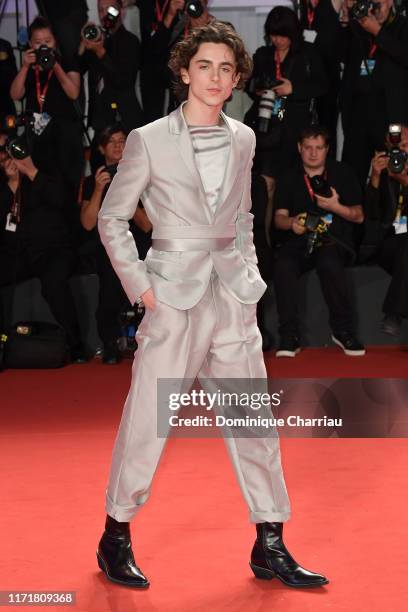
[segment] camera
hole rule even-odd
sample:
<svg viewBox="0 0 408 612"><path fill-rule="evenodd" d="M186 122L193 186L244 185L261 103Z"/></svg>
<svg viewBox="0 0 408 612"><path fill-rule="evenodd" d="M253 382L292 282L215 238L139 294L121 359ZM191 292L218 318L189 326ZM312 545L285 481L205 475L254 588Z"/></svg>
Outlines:
<svg viewBox="0 0 408 612"><path fill-rule="evenodd" d="M350 9L350 16L352 19L359 20L363 18L368 16L370 10L374 11L380 9L380 3L376 2L372 2L372 0L357 0Z"/></svg>
<svg viewBox="0 0 408 612"><path fill-rule="evenodd" d="M204 8L202 2L199 0L186 0L185 5L185 10L189 16L193 18L197 18L201 16L204 12Z"/></svg>
<svg viewBox="0 0 408 612"><path fill-rule="evenodd" d="M319 213L309 210L301 215L302 219L301 220L307 231L307 240L306 249L308 254L311 254L315 248L321 245L323 236L328 233L328 225L320 215Z"/></svg>
<svg viewBox="0 0 408 612"><path fill-rule="evenodd" d="M404 151L401 150L399 146L401 141L402 126L399 124L390 124L388 132L388 138L391 145L391 149L386 154L389 159L388 166L388 170L393 173L398 174L402 173L408 160L408 154Z"/></svg>
<svg viewBox="0 0 408 612"><path fill-rule="evenodd" d="M105 166L105 170L110 175L111 181L115 175L117 171L118 164L113 164L111 165Z"/></svg>
<svg viewBox="0 0 408 612"><path fill-rule="evenodd" d="M318 195L322 197L328 198L332 196L332 192L331 188L324 175L316 175L309 178L310 184L315 195Z"/></svg>
<svg viewBox="0 0 408 612"><path fill-rule="evenodd" d="M40 66L43 70L47 71L51 70L54 66L57 60L57 54L55 49L51 48L46 45L40 45L35 51L36 61L36 65Z"/></svg>
<svg viewBox="0 0 408 612"><path fill-rule="evenodd" d="M106 14L102 21L102 27L93 23L89 23L85 25L82 29L81 34L82 38L88 41L94 42L98 42L102 39L103 33L107 38L111 33L115 27L120 16L120 11L116 8L112 6L109 6Z"/></svg>
<svg viewBox="0 0 408 612"><path fill-rule="evenodd" d="M273 88L279 86L283 81L268 77L264 77L262 80L262 85L255 87L258 89L264 89L263 93L260 98L258 109L258 131L262 133L267 133L269 129L269 122L272 116L274 106L277 95Z"/></svg>
<svg viewBox="0 0 408 612"><path fill-rule="evenodd" d="M0 152L5 152L12 158L19 160L25 159L31 155L32 149L30 136L32 127L34 124L34 118L32 113L27 112L17 116L8 116L6 119L6 128L9 135L4 145L0 146ZM18 128L22 127L26 128L21 135L18 135Z"/></svg>

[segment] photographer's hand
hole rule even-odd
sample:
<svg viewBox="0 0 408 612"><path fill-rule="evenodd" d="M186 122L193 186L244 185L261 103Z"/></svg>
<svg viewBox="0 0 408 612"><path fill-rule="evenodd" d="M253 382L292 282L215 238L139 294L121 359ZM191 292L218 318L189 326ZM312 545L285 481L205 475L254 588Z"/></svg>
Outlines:
<svg viewBox="0 0 408 612"><path fill-rule="evenodd" d="M339 198L337 191L331 186L332 195L328 198L323 197L319 195L315 194L318 206L324 210L335 213L339 211L338 210L340 205Z"/></svg>
<svg viewBox="0 0 408 612"><path fill-rule="evenodd" d="M170 28L178 12L184 10L184 6L185 4L184 0L171 0L169 6L167 13L163 21L163 24L167 29Z"/></svg>
<svg viewBox="0 0 408 612"><path fill-rule="evenodd" d="M389 172L389 176L391 177L398 182L404 187L407 188L408 186L408 161L405 166L404 171L401 173L395 173Z"/></svg>
<svg viewBox="0 0 408 612"><path fill-rule="evenodd" d="M93 41L83 40L83 45L86 50L89 50L93 52L99 58L97 59L102 59L106 53L106 50L104 46L104 38L102 35L102 38L98 41Z"/></svg>
<svg viewBox="0 0 408 612"><path fill-rule="evenodd" d="M111 178L110 174L106 171L105 166L100 166L95 174L95 191L96 191L101 194L104 190L107 185L111 182Z"/></svg>
<svg viewBox="0 0 408 612"><path fill-rule="evenodd" d="M388 165L388 157L384 151L379 151L381 152L376 152L372 160L371 165L371 173L370 182L373 188L378 189L380 183L380 179L382 171L386 170Z"/></svg>
<svg viewBox="0 0 408 612"><path fill-rule="evenodd" d="M304 225L304 215L300 214L292 218L291 227L292 231L296 234L298 235L302 235L306 233L307 229Z"/></svg>
<svg viewBox="0 0 408 612"><path fill-rule="evenodd" d="M13 100L19 100L24 97L25 93L25 83L30 66L34 65L36 61L36 57L34 49L29 48L23 55L23 60L22 65L19 71L15 77L10 87L10 95Z"/></svg>
<svg viewBox="0 0 408 612"><path fill-rule="evenodd" d="M32 181L34 180L38 173L38 168L34 164L32 159L30 156L20 160L13 158L12 162L13 161L19 172L25 175Z"/></svg>
<svg viewBox="0 0 408 612"><path fill-rule="evenodd" d="M273 88L273 91L279 96L283 96L290 95L293 91L293 87L291 82L288 78L280 77L283 82L282 84L278 86Z"/></svg>
<svg viewBox="0 0 408 612"><path fill-rule="evenodd" d="M27 69L32 65L36 63L36 59L35 50L31 48L29 49L23 53L23 60L22 65Z"/></svg>
<svg viewBox="0 0 408 612"><path fill-rule="evenodd" d="M363 29L375 36L380 32L381 26L376 19L373 13L372 9L369 9L368 17L364 17L358 21Z"/></svg>
<svg viewBox="0 0 408 612"><path fill-rule="evenodd" d="M146 308L153 310L154 310L156 306L156 302L154 294L152 288L150 288L146 291L140 296Z"/></svg>

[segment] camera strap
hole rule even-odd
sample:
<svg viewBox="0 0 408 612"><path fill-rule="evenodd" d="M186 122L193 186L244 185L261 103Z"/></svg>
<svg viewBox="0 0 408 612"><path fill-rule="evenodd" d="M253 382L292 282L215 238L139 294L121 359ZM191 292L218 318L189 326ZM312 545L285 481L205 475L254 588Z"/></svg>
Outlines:
<svg viewBox="0 0 408 612"><path fill-rule="evenodd" d="M276 68L276 80L281 80L282 76L281 69L281 64L280 55L277 49L276 48L274 56Z"/></svg>
<svg viewBox="0 0 408 612"><path fill-rule="evenodd" d="M50 80L54 72L54 69L49 70L46 82L43 88L41 90L40 75L39 76L40 69L39 65L34 67L35 72L36 88L36 92L37 100L39 107L40 113L42 113L43 108L48 90L49 86Z"/></svg>

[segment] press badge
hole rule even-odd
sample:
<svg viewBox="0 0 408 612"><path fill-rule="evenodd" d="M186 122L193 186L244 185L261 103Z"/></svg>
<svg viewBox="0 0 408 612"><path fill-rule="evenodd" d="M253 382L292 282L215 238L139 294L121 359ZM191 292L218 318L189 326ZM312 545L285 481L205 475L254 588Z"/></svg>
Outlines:
<svg viewBox="0 0 408 612"><path fill-rule="evenodd" d="M317 35L317 31L308 29L305 29L303 32L303 37L305 42L314 44L313 43L315 42Z"/></svg>
<svg viewBox="0 0 408 612"><path fill-rule="evenodd" d="M47 113L46 112L38 113L34 112L33 115L34 120L33 129L34 133L38 136L40 136L44 131L47 126L51 120L51 116Z"/></svg>
<svg viewBox="0 0 408 612"><path fill-rule="evenodd" d="M366 76L371 75L375 67L376 60L374 59L366 59L368 60L364 60L361 62L360 71L360 76ZM367 71L368 68L368 73Z"/></svg>
<svg viewBox="0 0 408 612"><path fill-rule="evenodd" d="M400 219L396 219L393 224L394 225L395 233L398 234L406 233L407 231L407 216L402 216L398 218Z"/></svg>
<svg viewBox="0 0 408 612"><path fill-rule="evenodd" d="M13 221L13 218L11 212L9 212L6 218L6 222L5 229L6 231L15 232L17 228L17 224Z"/></svg>
<svg viewBox="0 0 408 612"><path fill-rule="evenodd" d="M323 217L323 221L328 225L330 225L332 223L333 219L333 216L330 212Z"/></svg>

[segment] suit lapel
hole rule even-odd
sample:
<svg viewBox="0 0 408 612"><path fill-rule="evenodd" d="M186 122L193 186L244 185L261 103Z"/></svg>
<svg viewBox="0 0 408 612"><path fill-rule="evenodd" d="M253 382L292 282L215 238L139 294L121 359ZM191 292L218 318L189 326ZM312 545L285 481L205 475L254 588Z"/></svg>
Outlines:
<svg viewBox="0 0 408 612"><path fill-rule="evenodd" d="M238 131L235 122L231 121L222 111L221 115L226 125L230 132L230 150L225 172L218 199L215 216L217 216L224 203L227 199L236 181L240 163L240 150L237 133Z"/></svg>
<svg viewBox="0 0 408 612"><path fill-rule="evenodd" d="M195 156L191 138L182 110L183 103L174 111L169 116L169 126L170 132L174 135L174 139L179 153L185 165L192 176L195 184L199 186L200 200L202 204L204 213L208 223L212 223L212 213L207 200L201 177L195 162Z"/></svg>

